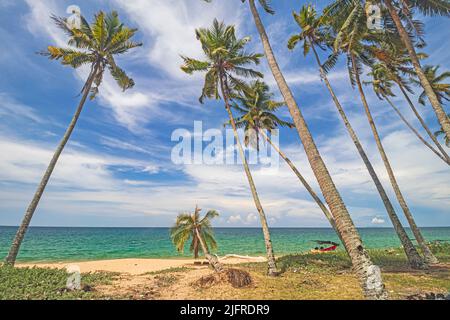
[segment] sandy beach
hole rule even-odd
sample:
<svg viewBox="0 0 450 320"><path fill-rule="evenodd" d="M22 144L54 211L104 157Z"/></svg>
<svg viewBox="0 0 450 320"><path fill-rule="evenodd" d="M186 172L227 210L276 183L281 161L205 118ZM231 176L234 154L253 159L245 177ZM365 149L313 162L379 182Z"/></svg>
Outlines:
<svg viewBox="0 0 450 320"><path fill-rule="evenodd" d="M19 267L43 267L63 269L69 266L78 266L82 273L88 272L103 271L125 273L132 275L137 275L149 272L161 271L161 270L186 266L194 267L195 266L194 262L202 262L206 264L208 260L198 259L179 259L175 258L169 259L158 259L152 258L134 259L123 259L101 260L74 262L42 263L20 263L16 265ZM223 257L219 260L225 264L234 264L248 262L258 262L265 261L265 258L261 257L250 257L246 258L232 257Z"/></svg>

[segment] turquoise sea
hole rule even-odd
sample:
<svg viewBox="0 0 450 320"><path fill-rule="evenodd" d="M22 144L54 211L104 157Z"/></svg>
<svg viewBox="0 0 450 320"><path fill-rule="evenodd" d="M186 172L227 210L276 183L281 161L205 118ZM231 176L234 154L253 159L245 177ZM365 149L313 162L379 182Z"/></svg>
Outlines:
<svg viewBox="0 0 450 320"><path fill-rule="evenodd" d="M53 261L66 261L89 260L125 258L157 258L184 257L175 251L169 237L169 228L95 228L73 227L31 227L27 233L17 261ZM316 246L313 240L329 240L339 242L333 230L328 228L273 228L271 231L275 254L287 254L307 251ZM218 244L218 254L264 255L265 251L262 233L259 228L216 228L215 232ZM400 244L392 228L362 228L358 230L367 248L381 248L398 247ZM5 257L17 228L0 226L0 261ZM450 227L435 227L431 228L421 228L425 237L428 241L437 240L445 240L450 241ZM188 256L190 252L186 251L184 256Z"/></svg>

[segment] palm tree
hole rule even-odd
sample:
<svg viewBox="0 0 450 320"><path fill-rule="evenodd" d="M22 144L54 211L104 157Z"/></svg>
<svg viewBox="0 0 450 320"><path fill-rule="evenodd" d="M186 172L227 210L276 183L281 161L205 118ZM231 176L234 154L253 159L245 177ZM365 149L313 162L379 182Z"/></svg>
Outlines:
<svg viewBox="0 0 450 320"><path fill-rule="evenodd" d="M401 39L408 52L420 83L433 108L439 122L447 138L450 139L450 119L446 114L438 97L433 89L432 85L427 77L425 72L422 68L418 57L415 50L414 45L405 27L402 22L401 16L391 0L383 0L395 25ZM414 1L400 1L401 5L402 14L409 18L411 12L409 6L418 10L422 14L426 16L433 16L437 15L448 16L450 15L450 3L446 0L435 0L431 1L423 0L416 0ZM409 24L410 19L407 20Z"/></svg>
<svg viewBox="0 0 450 320"><path fill-rule="evenodd" d="M212 228L211 220L220 214L215 210L209 210L203 218L200 217L200 213L201 209L196 206L194 213L182 213L178 215L174 226L170 230L170 236L178 252L183 252L186 244L191 238L190 251L194 253L195 260L199 257L198 253L200 247L209 262L216 272L220 272L223 271L223 265L218 260L216 256L210 254L209 248L216 249L217 245Z"/></svg>
<svg viewBox="0 0 450 320"><path fill-rule="evenodd" d="M95 15L94 22L90 25L82 16L80 29L70 28L65 19L54 16L52 18L59 27L70 37L68 44L71 48L62 48L51 46L43 54L53 60L60 60L62 64L76 69L82 66L89 65L90 69L89 75L81 91L82 97L71 121L50 162L29 206L26 211L22 222L16 234L6 260L7 264L14 265L21 244L36 208L60 156L74 129L87 98L90 93L91 100L95 98L101 84L105 68L108 68L117 83L124 91L134 86L134 82L116 63L113 56L125 53L134 48L143 45L130 40L138 30L126 27L120 21L116 11L106 14L101 11Z"/></svg>
<svg viewBox="0 0 450 320"><path fill-rule="evenodd" d="M423 69L425 75L432 87L434 92L437 97L439 102L443 105L443 100L450 101L450 84L441 82L445 80L450 77L450 72L445 72L439 75L438 76L438 71L440 67L439 65L435 66L425 65ZM424 90L420 95L418 100L420 104L425 105L425 99L426 93ZM420 81L419 81L414 78L410 80L415 84L420 85Z"/></svg>
<svg viewBox="0 0 450 320"><path fill-rule="evenodd" d="M238 128L244 128L245 132L245 145L248 146L251 142L255 142L257 151L259 151L259 134L276 150L283 160L287 163L322 211L331 225L336 231L339 237L339 232L337 231L334 219L329 210L312 188L293 163L270 138L265 132L266 130L271 133L278 127L287 127L292 128L293 124L279 118L274 114L276 110L285 105L285 102L278 102L273 100L273 95L270 91L269 86L263 82L256 80L250 84L249 89L244 92L231 97L235 101L232 106L240 115L235 121Z"/></svg>
<svg viewBox="0 0 450 320"><path fill-rule="evenodd" d="M312 169L327 203L333 216L342 239L353 264L354 269L360 281L361 286L365 295L369 298L378 299L386 299L388 295L384 287L381 275L380 269L373 264L363 246L360 236L340 195L317 148L304 118L286 81L280 69L274 54L268 37L255 4L255 0L248 0L252 15L263 45L267 61L276 82L288 108L305 150ZM258 0L264 11L270 14L274 13L270 5L268 0Z"/></svg>
<svg viewBox="0 0 450 320"><path fill-rule="evenodd" d="M342 11L335 13L334 17L333 26L338 31L334 45L335 50L340 50L346 54L350 81L353 86L357 86L363 106L377 146L396 196L414 235L418 243L421 248L427 263L437 263L438 261L432 253L415 222L411 212L402 193L389 160L382 144L380 136L370 110L362 85L360 77L363 63L370 66L374 64L373 58L371 56L371 49L363 43L366 40L377 41L377 36L370 35L367 29L366 17L362 6L359 1L355 1L352 6L346 6ZM328 11L327 17L331 13Z"/></svg>
<svg viewBox="0 0 450 320"><path fill-rule="evenodd" d="M377 97L388 102L391 107L410 130L415 134L418 139L434 153L442 160L447 164L450 165L450 158L446 153L442 154L426 141L425 139L414 127L403 115L399 109L395 106L389 97L396 97L392 90L393 84L388 70L386 70L385 66L379 63L372 66L372 71L367 75L372 76L373 80L372 81L364 82L366 84L371 84L374 91Z"/></svg>
<svg viewBox="0 0 450 320"><path fill-rule="evenodd" d="M397 234L402 244L411 267L416 268L424 268L425 266L422 260L402 225L387 194L364 149L346 114L329 81L326 71L323 67L318 54L316 50L316 46L322 49L326 49L327 44L332 40L332 31L326 24L326 17L319 18L315 9L311 6L303 6L298 14L294 12L294 18L301 29L301 33L295 35L290 38L288 42L288 48L292 50L299 42L303 42L303 52L305 56L312 50L320 71L321 76L330 94L348 132L374 183L381 198Z"/></svg>
<svg viewBox="0 0 450 320"><path fill-rule="evenodd" d="M197 38L201 43L202 47L207 59L206 61L201 61L186 57L182 57L184 61L184 65L180 68L185 72L191 74L198 71L206 72L204 85L199 102L203 103L204 98L213 98L218 99L222 96L229 119L233 129L239 152L261 222L268 259L268 276L275 276L278 274L267 220L257 192L255 184L246 159L244 151L240 142L235 123L231 109L230 96L237 91L247 90L245 83L239 78L240 76L258 78L264 75L248 67L251 64L258 64L262 54L246 53L244 50L245 45L250 41L249 37L238 39L235 34L235 30L234 26L227 26L223 23L219 23L215 18L212 28L208 29L203 28L195 30Z"/></svg>
<svg viewBox="0 0 450 320"><path fill-rule="evenodd" d="M372 50L378 61L377 69L387 80L395 82L405 98L409 106L430 138L443 156L446 163L450 163L450 157L441 145L421 116L408 94L408 92L413 93L408 83L415 80L411 76L415 76L414 68L410 66L411 61L405 49L401 47L401 43L393 46L391 44L398 41L393 41L388 44L381 43L381 46L374 46ZM435 88L437 95L445 93L445 84L436 83ZM445 79L445 74L439 77L438 82ZM421 58L425 58L427 56L421 53L417 55ZM428 72L429 79L436 78ZM408 80L404 80L405 76ZM431 83L434 80L430 80Z"/></svg>
<svg viewBox="0 0 450 320"><path fill-rule="evenodd" d="M354 270L359 279L361 286L366 297L374 299L387 299L388 295L384 287L381 275L380 269L374 265L363 246L360 236L340 195L317 148L304 118L286 81L280 69L274 54L268 37L255 4L255 0L248 0L252 15L263 45L267 61L276 82L288 108L303 145L312 169L335 221L341 237L353 264ZM274 13L273 9L270 7L269 0L258 0L264 11L270 14ZM205 0L204 1L211 2L211 0Z"/></svg>

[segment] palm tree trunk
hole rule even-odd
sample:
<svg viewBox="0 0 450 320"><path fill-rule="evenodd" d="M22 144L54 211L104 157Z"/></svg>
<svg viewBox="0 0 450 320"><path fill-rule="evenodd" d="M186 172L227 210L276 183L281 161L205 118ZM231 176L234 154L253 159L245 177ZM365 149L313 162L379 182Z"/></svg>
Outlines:
<svg viewBox="0 0 450 320"><path fill-rule="evenodd" d="M326 217L332 227L335 231L344 246L346 245L342 238L337 227L333 217L331 213L326 206L312 188L306 180L301 174L297 168L287 156L282 152L278 146L274 144L270 138L265 134L264 130L260 130L259 132L265 139L279 154L282 158L289 166L296 175L305 188L318 205Z"/></svg>
<svg viewBox="0 0 450 320"><path fill-rule="evenodd" d="M442 127L445 134L448 139L450 139L450 119L446 114L438 98L424 72L421 66L413 45L409 37L407 32L404 27L398 14L391 1L392 0L384 0L385 3L390 15L392 18L395 24L403 43L407 49L413 65L420 82L425 92L428 97L430 102L439 122Z"/></svg>
<svg viewBox="0 0 450 320"><path fill-rule="evenodd" d="M345 246L353 264L353 268L360 281L361 286L366 297L372 299L387 299L388 295L384 287L379 267L374 265L363 246L360 236L334 183L325 165L315 144L304 118L301 113L290 89L280 69L276 60L263 24L256 8L254 0L248 0L255 24L260 35L268 63L274 77L287 105L303 145L310 164L326 201L335 220L337 228L342 237Z"/></svg>
<svg viewBox="0 0 450 320"><path fill-rule="evenodd" d="M234 118L230 107L228 95L229 92L222 75L221 74L220 81L221 89L225 104L230 120L239 151L240 156L242 160L244 168L250 187L255 204L260 218L265 244L268 260L268 276L277 276L279 273L276 266L275 258L268 225L265 213L261 204L256 188L252 175L249 168L247 160L238 135L236 126Z"/></svg>
<svg viewBox="0 0 450 320"><path fill-rule="evenodd" d="M327 219L336 232L338 232L336 226L335 222L333 217L328 209L322 201L309 184L289 158L282 152L278 146L274 144L270 138L265 134L264 130L260 130L259 132L263 137L278 153L281 157L289 166L312 197L325 215ZM338 234L340 237L339 233Z"/></svg>
<svg viewBox="0 0 450 320"><path fill-rule="evenodd" d="M90 74L84 88L84 92L74 115L67 129L54 154L36 191L33 198L26 211L21 224L17 231L9 252L4 262L9 265L14 266L22 242L31 220L53 171L60 156L74 129L89 93L94 79L94 76L97 71L97 65Z"/></svg>
<svg viewBox="0 0 450 320"><path fill-rule="evenodd" d="M412 268L421 269L426 268L425 264L409 238L399 219L389 198L364 149L359 139L349 121L329 81L327 76L322 67L320 59L314 45L310 40L310 44L320 71L321 77L324 81L329 92L349 134L374 183L386 209L387 213L401 242L409 263Z"/></svg>
<svg viewBox="0 0 450 320"><path fill-rule="evenodd" d="M442 154L446 160L447 163L450 163L450 157L439 142L435 135L433 134L421 116L411 100L404 87L400 84L398 84L398 85L409 105L411 109L418 119L422 126L425 130L430 138Z"/></svg>
<svg viewBox="0 0 450 320"><path fill-rule="evenodd" d="M224 267L223 266L219 261L217 257L218 256L212 255L210 254L208 249L206 245L197 228L195 228L196 235L201 247L204 254L210 264L216 272L220 272L223 271Z"/></svg>
<svg viewBox="0 0 450 320"><path fill-rule="evenodd" d="M414 128L402 114L400 111L392 102L388 97L384 97L385 99L388 103L394 110L400 118L413 133L417 136L419 140L433 152L442 160L447 164L450 165L450 161L447 161L441 153L439 152L423 138L419 132Z"/></svg>
<svg viewBox="0 0 450 320"><path fill-rule="evenodd" d="M418 243L422 250L427 263L437 263L438 261L434 256L428 247L419 229L416 224L402 193L396 179L388 158L386 154L369 108L362 86L359 76L354 55L352 53L351 56L352 66L358 88L363 105L379 151L388 174L390 181L400 205L407 219L411 229Z"/></svg>

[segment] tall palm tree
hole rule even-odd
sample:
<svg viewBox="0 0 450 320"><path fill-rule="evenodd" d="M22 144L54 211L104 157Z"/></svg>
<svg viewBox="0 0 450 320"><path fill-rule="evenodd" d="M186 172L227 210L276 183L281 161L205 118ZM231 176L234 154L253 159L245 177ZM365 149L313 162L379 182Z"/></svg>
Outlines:
<svg viewBox="0 0 450 320"><path fill-rule="evenodd" d="M365 45L364 40L372 41L376 41L378 37L370 34L367 29L366 17L362 6L358 1L354 1L352 6L346 6L341 12L335 12L333 26L338 31L334 45L335 50L340 50L346 54L350 81L352 85L357 86L363 106L378 149L384 164L397 199L404 213L412 231L418 243L421 248L427 263L437 263L438 261L429 248L420 230L417 226L410 210L398 184L397 180L383 145L367 101L360 77L362 70L362 65L365 64L370 66L374 64L374 60L371 54L371 48Z"/></svg>
<svg viewBox="0 0 450 320"><path fill-rule="evenodd" d="M175 224L170 230L170 236L178 252L183 252L186 244L191 238L190 251L194 253L194 256L197 260L200 247L201 249L215 271L219 272L223 271L223 265L218 260L216 256L210 254L209 248L216 250L217 246L212 227L211 220L220 214L215 210L209 210L203 218L200 217L200 213L201 209L196 206L194 213L182 213L178 215Z"/></svg>
<svg viewBox="0 0 450 320"><path fill-rule="evenodd" d="M402 244L411 267L416 268L424 268L425 266L422 260L402 225L388 196L376 172L365 151L344 110L329 81L326 71L323 67L315 46L325 50L330 41L332 41L332 31L326 24L326 17L318 17L315 9L311 6L303 6L298 14L294 12L294 18L301 29L301 33L294 35L288 40L288 49L294 49L299 42L303 42L303 52L305 56L311 51L313 52L322 78L330 94L348 132L374 183L381 198L396 232Z"/></svg>
<svg viewBox="0 0 450 320"><path fill-rule="evenodd" d="M430 102L440 124L447 138L450 139L450 119L445 113L441 103L423 69L422 68L413 43L402 21L401 16L399 13L399 8L395 6L392 0L383 0L394 23L401 39L408 52L420 83ZM401 1L397 2L402 12L402 15L410 16L410 7L417 10L422 14L426 16L433 16L437 15L448 16L450 15L450 2L447 0L435 0L431 1L425 0L414 0L412 1Z"/></svg>
<svg viewBox="0 0 450 320"><path fill-rule="evenodd" d="M132 40L137 30L126 27L120 21L116 11L106 14L100 11L91 25L81 16L81 29L71 28L65 19L52 16L54 21L69 37L68 48L62 48L51 46L43 54L53 60L60 60L62 64L76 69L82 66L89 65L90 71L81 92L82 96L74 115L47 168L30 204L25 212L23 220L15 236L6 260L7 264L14 265L21 244L37 206L59 158L73 131L89 94L91 99L95 98L101 84L105 68L108 68L117 83L124 91L134 86L134 81L116 64L114 56L124 54L134 48L143 45Z"/></svg>
<svg viewBox="0 0 450 320"><path fill-rule="evenodd" d="M404 116L398 108L394 104L389 97L396 97L392 90L393 85L393 81L392 81L388 71L383 64L378 63L372 66L372 71L368 75L372 77L372 81L363 82L366 84L371 84L373 89L375 93L381 100L385 100L397 114L400 118L405 124L425 146L426 146L442 160L447 164L450 165L450 158L447 153L442 154L426 141L425 139Z"/></svg>
<svg viewBox="0 0 450 320"><path fill-rule="evenodd" d="M335 221L344 244L351 259L355 273L358 277L365 296L372 299L387 299L388 295L382 280L380 269L374 265L363 246L360 236L340 195L317 148L304 118L286 81L280 69L276 59L264 26L262 22L254 0L248 0L249 5L254 21L262 42L268 64L281 93L283 96L301 140L312 169ZM274 13L273 9L270 7L269 0L258 0L264 11L270 14ZM211 0L204 0L210 3Z"/></svg>
<svg viewBox="0 0 450 320"><path fill-rule="evenodd" d="M340 234L352 262L354 270L359 279L361 286L366 297L374 299L386 299L388 295L384 287L381 275L380 269L373 264L369 256L363 246L360 236L321 156L313 139L306 122L284 77L277 62L264 26L262 22L254 0L247 0L264 48L266 59L276 82L288 108L306 153L308 160L335 221ZM269 0L258 0L264 11L270 14L274 13L273 9L270 7Z"/></svg>
<svg viewBox="0 0 450 320"><path fill-rule="evenodd" d="M233 115L231 109L230 96L237 91L247 90L246 85L239 77L245 77L260 78L264 75L248 67L251 64L258 64L262 55L253 53L245 53L244 48L251 38L245 37L240 39L236 37L234 26L227 26L223 23L219 23L215 18L213 25L210 29L202 28L196 30L197 39L200 41L207 60L201 61L186 57L183 57L184 63L181 69L188 74L199 71L206 72L204 85L199 102L203 103L204 98L213 98L218 99L222 96L233 130L239 152L250 187L255 204L260 218L268 259L268 276L275 276L278 274L267 219L259 198L253 178L238 135Z"/></svg>
<svg viewBox="0 0 450 320"><path fill-rule="evenodd" d="M303 176L291 160L280 149L265 132L266 130L271 134L277 127L287 127L292 128L293 124L283 120L276 116L275 112L286 103L282 102L273 101L273 95L270 91L269 86L263 82L257 80L250 83L249 90L232 96L234 102L231 106L241 115L235 120L237 128L244 128L245 132L245 144L248 145L252 142L255 142L257 151L259 151L259 137L260 135L276 150L283 160L287 163L322 211L331 225L336 231L338 235L334 219L329 210Z"/></svg>

